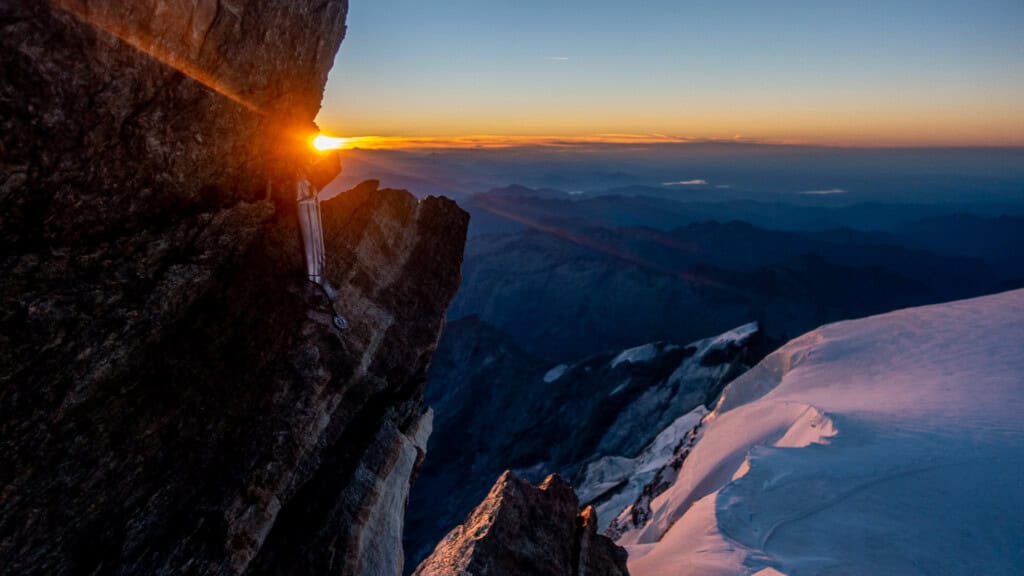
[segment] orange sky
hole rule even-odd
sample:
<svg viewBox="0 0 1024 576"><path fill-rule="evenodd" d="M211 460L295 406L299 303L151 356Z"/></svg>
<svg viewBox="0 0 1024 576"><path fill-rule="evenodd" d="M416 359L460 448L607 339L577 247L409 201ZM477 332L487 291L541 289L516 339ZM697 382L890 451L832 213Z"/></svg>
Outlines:
<svg viewBox="0 0 1024 576"><path fill-rule="evenodd" d="M627 8L609 0L568 0L556 3L525 0L516 3L451 0L441 5L422 5L392 0L352 4L347 35L332 71L318 122L325 131L339 135L394 137L389 140L364 140L362 146L437 145L447 138L460 147L469 139L490 144L558 138L596 139L600 134L633 134L655 139L735 139L840 146L1024 146L1024 2L1017 0L837 0L831 2L735 0L683 2L652 0Z"/></svg>

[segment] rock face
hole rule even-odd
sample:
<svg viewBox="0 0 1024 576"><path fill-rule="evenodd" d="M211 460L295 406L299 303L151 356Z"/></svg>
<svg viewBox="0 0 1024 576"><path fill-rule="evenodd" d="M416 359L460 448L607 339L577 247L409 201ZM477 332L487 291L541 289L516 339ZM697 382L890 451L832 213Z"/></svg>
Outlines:
<svg viewBox="0 0 1024 576"><path fill-rule="evenodd" d="M269 188L285 193L297 155L306 153L301 141L310 134L333 57L344 35L348 1L200 0L139 0L127 4L118 0L4 0L0 5L0 54L0 134L4 135L0 173L0 238L5 252L100 240L198 212L264 199Z"/></svg>
<svg viewBox="0 0 1024 576"><path fill-rule="evenodd" d="M352 329L341 333L331 324L332 306L323 293L305 281L293 189L295 167L310 162L305 144L333 56L344 32L346 1L260 0L102 2L4 0L0 2L0 278L0 574L398 574L405 495L431 425L421 401L427 365L458 282L468 216L452 202L364 184L323 204L327 270Z"/></svg>
<svg viewBox="0 0 1024 576"><path fill-rule="evenodd" d="M415 571L414 576L445 576L463 574L478 576L516 574L529 574L533 576L608 576L629 575L626 566L626 552L607 538L596 533L596 514L591 507L578 513L578 501L573 490L556 475L550 475L537 488L507 471L497 481L486 498L467 518L464 524L453 529Z"/></svg>

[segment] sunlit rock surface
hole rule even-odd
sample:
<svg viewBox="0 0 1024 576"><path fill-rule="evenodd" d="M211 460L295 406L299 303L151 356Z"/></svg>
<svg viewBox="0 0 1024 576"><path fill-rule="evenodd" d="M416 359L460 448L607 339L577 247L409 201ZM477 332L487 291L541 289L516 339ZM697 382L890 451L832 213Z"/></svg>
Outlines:
<svg viewBox="0 0 1024 576"><path fill-rule="evenodd" d="M400 542L408 480L421 460L428 422L421 401L426 368L457 285L468 216L452 202L364 184L323 205L328 277L341 293L338 304L353 326L342 334L331 324L332 308L323 293L305 282L294 200L294 171L309 156L305 144L334 53L344 33L345 1L96 2L5 0L0 5L0 408L0 574L396 574L401 567Z"/></svg>
<svg viewBox="0 0 1024 576"><path fill-rule="evenodd" d="M452 530L438 545L432 554L421 563L414 574L418 576L446 576L456 574L472 574L476 576L526 574L534 576L627 576L625 551L596 532L596 513L589 507L580 513L574 491L556 475L551 475L536 487L506 471L497 481L485 499L466 519L465 523Z"/></svg>
<svg viewBox="0 0 1024 576"><path fill-rule="evenodd" d="M4 253L101 240L200 213L266 198L269 187L284 197L301 141L312 130L327 75L345 31L346 0L280 2L271 0L138 0L128 3L115 0L6 0L0 4L0 55L0 131L3 147L0 169L0 232Z"/></svg>

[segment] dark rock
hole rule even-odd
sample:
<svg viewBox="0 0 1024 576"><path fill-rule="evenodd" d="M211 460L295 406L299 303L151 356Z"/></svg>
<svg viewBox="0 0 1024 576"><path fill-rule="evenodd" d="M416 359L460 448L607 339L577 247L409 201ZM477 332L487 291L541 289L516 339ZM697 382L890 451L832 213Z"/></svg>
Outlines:
<svg viewBox="0 0 1024 576"><path fill-rule="evenodd" d="M415 571L416 576L445 576L463 574L478 576L520 574L539 576L627 575L626 552L607 538L596 533L596 515L590 507L581 514L578 510L578 501L573 490L556 475L550 475L537 488L506 470L497 481L486 498L467 518L464 524L456 528L445 537L433 552Z"/></svg>
<svg viewBox="0 0 1024 576"><path fill-rule="evenodd" d="M580 542L579 569L576 576L604 576L627 575L626 562L628 557L626 551L608 538L598 534L598 521L597 514L592 506L587 506L580 514L578 521L580 529Z"/></svg>
<svg viewBox="0 0 1024 576"><path fill-rule="evenodd" d="M343 334L331 328L329 303L316 290L310 291L293 261L300 255L293 214L275 214L259 229L265 235L236 257L201 276L187 259L179 271L168 271L149 301L168 310L141 310L139 320L113 332L102 330L116 321L100 315L91 331L53 340L49 349L5 376L2 407L5 497L0 505L1 572L6 574L125 573L372 573L360 553L375 520L399 523L386 547L398 558L404 498L374 513L396 480L408 484L410 448L414 459L427 361L440 331L445 306L457 287L465 214L443 199L416 200L405 192L384 190L363 197L347 193L324 205L330 273L353 327ZM25 308L31 308L40 294L21 292ZM80 362L95 347L96 363ZM45 336L28 324L25 336ZM215 241L229 242L223 231Z"/></svg>
<svg viewBox="0 0 1024 576"><path fill-rule="evenodd" d="M323 205L328 275L352 328L342 334L332 326L332 303L304 279L293 187L295 170L311 161L306 143L348 11L345 0L75 1L2 0L0 9L0 413L0 574L397 574L401 563L399 542L408 480L421 458L426 429L421 397L426 368L457 285L468 217L452 201L362 185Z"/></svg>
<svg viewBox="0 0 1024 576"><path fill-rule="evenodd" d="M264 199L269 188L288 200L293 169L310 151L304 140L311 135L327 75L345 31L347 0L281 2L266 0L139 0L126 4L118 0L6 0L0 4L0 130L4 152L0 170L0 246L4 253L110 238L203 211Z"/></svg>

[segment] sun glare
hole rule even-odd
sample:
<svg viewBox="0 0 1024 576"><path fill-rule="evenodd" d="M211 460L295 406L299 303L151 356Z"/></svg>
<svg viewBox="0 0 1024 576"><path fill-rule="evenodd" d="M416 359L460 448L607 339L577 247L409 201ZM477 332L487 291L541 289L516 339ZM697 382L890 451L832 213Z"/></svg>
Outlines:
<svg viewBox="0 0 1024 576"><path fill-rule="evenodd" d="M322 152L341 149L345 147L349 140L348 138L336 137L327 136L323 134L319 134L312 139L312 144L315 149Z"/></svg>

